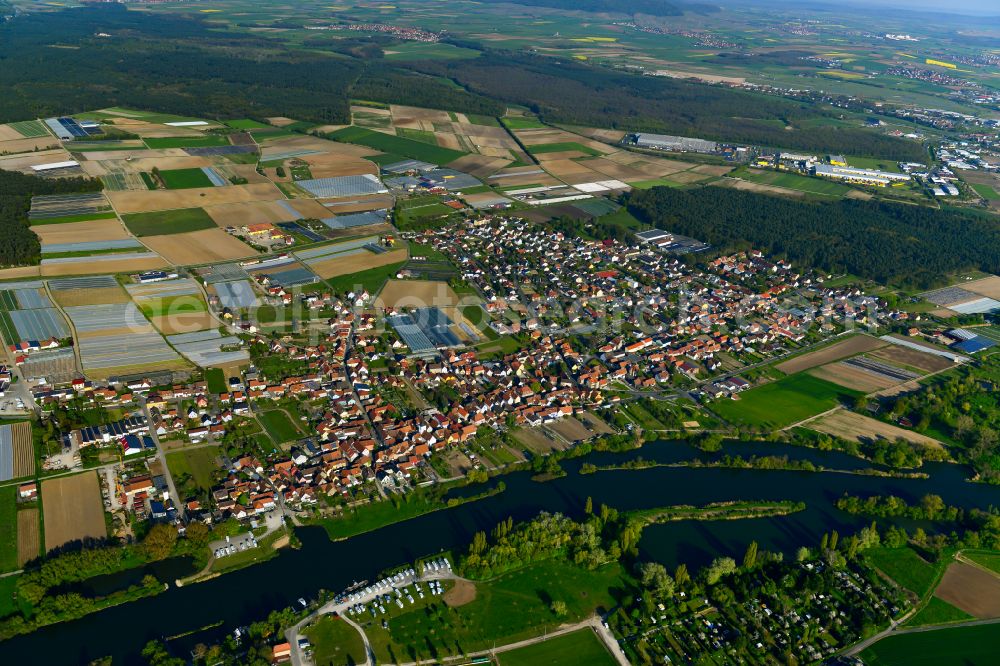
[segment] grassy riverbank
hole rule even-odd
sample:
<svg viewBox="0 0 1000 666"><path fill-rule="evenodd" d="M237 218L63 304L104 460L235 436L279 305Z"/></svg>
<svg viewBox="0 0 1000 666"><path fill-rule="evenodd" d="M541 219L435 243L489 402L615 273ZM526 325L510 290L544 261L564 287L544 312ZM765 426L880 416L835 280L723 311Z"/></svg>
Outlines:
<svg viewBox="0 0 1000 666"><path fill-rule="evenodd" d="M695 506L681 505L628 512L628 516L647 525L685 520L734 520L767 517L784 516L804 510L806 506L804 502L784 501L735 501L712 503L699 507Z"/></svg>

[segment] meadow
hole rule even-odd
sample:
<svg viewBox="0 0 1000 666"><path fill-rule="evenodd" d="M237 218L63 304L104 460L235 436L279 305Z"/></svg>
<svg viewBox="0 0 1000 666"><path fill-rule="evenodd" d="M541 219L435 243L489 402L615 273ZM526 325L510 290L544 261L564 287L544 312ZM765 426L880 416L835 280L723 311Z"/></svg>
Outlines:
<svg viewBox="0 0 1000 666"><path fill-rule="evenodd" d="M996 656L1000 651L1000 634L995 625L946 628L927 632L893 635L879 641L864 651L861 656L869 666L991 666L996 664Z"/></svg>
<svg viewBox="0 0 1000 666"><path fill-rule="evenodd" d="M389 153L441 165L449 163L465 155L463 152L437 146L403 137L375 132L361 127L351 126L328 134L323 137L342 142L367 146L382 152Z"/></svg>
<svg viewBox="0 0 1000 666"><path fill-rule="evenodd" d="M219 447L213 446L175 450L166 455L167 464L172 474L181 486L186 486L193 484L199 491L206 492L212 488L213 482L213 472L218 469L215 459L220 453Z"/></svg>
<svg viewBox="0 0 1000 666"><path fill-rule="evenodd" d="M312 646L313 654L312 662L318 666L346 666L350 664L360 664L365 662L366 656L363 641L359 632L338 617L324 616L306 629L304 633Z"/></svg>
<svg viewBox="0 0 1000 666"><path fill-rule="evenodd" d="M537 644L502 653L497 657L499 666L612 666L617 663L592 630L588 628L546 640Z"/></svg>
<svg viewBox="0 0 1000 666"><path fill-rule="evenodd" d="M266 432L272 437L273 441L277 444L295 440L302 434L299 428L289 417L284 411L277 409L262 412L259 416L259 419Z"/></svg>
<svg viewBox="0 0 1000 666"><path fill-rule="evenodd" d="M921 598L930 592L938 577L935 567L921 558L911 549L907 547L900 548L878 548L870 549L865 552L866 560L902 586Z"/></svg>
<svg viewBox="0 0 1000 666"><path fill-rule="evenodd" d="M228 138L222 135L207 135L195 137L178 137L150 138L142 139L149 149L154 149L185 148L194 147L217 147L230 145Z"/></svg>
<svg viewBox="0 0 1000 666"><path fill-rule="evenodd" d="M736 423L773 428L781 428L831 409L841 402L855 398L862 394L806 374L800 373L749 390L741 394L738 400L721 400L712 403L711 409L727 420Z"/></svg>

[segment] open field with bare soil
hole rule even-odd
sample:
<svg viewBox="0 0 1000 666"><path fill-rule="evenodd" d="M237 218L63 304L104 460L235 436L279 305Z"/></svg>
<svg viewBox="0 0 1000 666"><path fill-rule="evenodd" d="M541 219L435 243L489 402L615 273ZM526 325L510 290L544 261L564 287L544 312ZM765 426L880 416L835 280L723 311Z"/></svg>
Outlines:
<svg viewBox="0 0 1000 666"><path fill-rule="evenodd" d="M458 580L454 586L443 595L443 600L446 605L452 608L463 606L475 600L476 596L476 588L474 583L466 580Z"/></svg>
<svg viewBox="0 0 1000 666"><path fill-rule="evenodd" d="M43 480L40 493L44 499L43 509L45 529L45 549L48 551L74 541L92 538L99 539L107 536L102 500L96 472L90 471L70 476Z"/></svg>
<svg viewBox="0 0 1000 666"><path fill-rule="evenodd" d="M865 335L856 335L818 350L798 356L778 364L774 367L786 374L791 374L839 360L886 346L887 342Z"/></svg>
<svg viewBox="0 0 1000 666"><path fill-rule="evenodd" d="M889 377L877 375L843 363L836 362L808 370L808 374L847 388L867 393L883 390L901 383Z"/></svg>
<svg viewBox="0 0 1000 666"><path fill-rule="evenodd" d="M83 289L74 289L61 291L52 290L53 299L60 305L64 307L118 303L125 303L130 300L127 293L119 287L107 287L105 288Z"/></svg>
<svg viewBox="0 0 1000 666"><path fill-rule="evenodd" d="M40 556L40 537L39 512L37 508L30 508L17 511L17 555L18 567Z"/></svg>
<svg viewBox="0 0 1000 666"><path fill-rule="evenodd" d="M31 424L25 421L11 424L11 432L13 455L13 478L21 478L35 475L35 458L32 440Z"/></svg>
<svg viewBox="0 0 1000 666"><path fill-rule="evenodd" d="M979 567L961 562L955 562L949 565L933 595L978 618L983 619L1000 617L1000 577Z"/></svg>
<svg viewBox="0 0 1000 666"><path fill-rule="evenodd" d="M395 308L434 306L443 307L454 306L458 304L460 299L446 282L419 280L399 280L389 279L378 295L375 302L375 308Z"/></svg>
<svg viewBox="0 0 1000 666"><path fill-rule="evenodd" d="M991 276L978 280L961 284L961 288L985 297L992 298L996 300L1000 300L1000 277L996 276Z"/></svg>
<svg viewBox="0 0 1000 666"><path fill-rule="evenodd" d="M817 431L846 439L854 439L860 441L873 441L878 438L887 439L891 441L901 438L914 444L940 449L944 447L938 440L859 414L843 410L839 410L809 422L806 426Z"/></svg>
<svg viewBox="0 0 1000 666"><path fill-rule="evenodd" d="M228 261L256 255L256 251L238 239L228 234L221 229L205 229L197 231L159 236L151 236L144 238L145 244L173 265L190 265Z"/></svg>
<svg viewBox="0 0 1000 666"><path fill-rule="evenodd" d="M58 277L80 275L92 275L139 272L167 267L167 262L160 257L151 255L143 258L121 259L113 259L114 255L103 255L100 261L94 261L93 257L82 257L77 261L44 265L40 267L40 275L46 277Z"/></svg>
<svg viewBox="0 0 1000 666"><path fill-rule="evenodd" d="M34 226L32 230L41 240L42 245L65 244L83 241L94 241L117 240L128 238L129 234L118 219L103 219L98 220Z"/></svg>
<svg viewBox="0 0 1000 666"><path fill-rule="evenodd" d="M408 255L406 248L401 248L378 255L371 253L359 254L342 257L333 257L329 259L309 264L310 269L320 277L324 279L345 275L405 261Z"/></svg>
<svg viewBox="0 0 1000 666"><path fill-rule="evenodd" d="M183 334L211 329L220 325L209 312L192 313L175 313L167 315L150 317L150 321L159 332L165 335Z"/></svg>
<svg viewBox="0 0 1000 666"><path fill-rule="evenodd" d="M231 203L258 201L273 201L283 199L282 193L272 183L257 183L239 186L196 188L180 190L132 191L108 192L108 196L117 210L121 214L137 213L164 210L193 208Z"/></svg>
<svg viewBox="0 0 1000 666"><path fill-rule="evenodd" d="M947 358L896 345L889 345L867 355L873 358L891 363L904 365L928 372L935 372L955 366L954 363Z"/></svg>

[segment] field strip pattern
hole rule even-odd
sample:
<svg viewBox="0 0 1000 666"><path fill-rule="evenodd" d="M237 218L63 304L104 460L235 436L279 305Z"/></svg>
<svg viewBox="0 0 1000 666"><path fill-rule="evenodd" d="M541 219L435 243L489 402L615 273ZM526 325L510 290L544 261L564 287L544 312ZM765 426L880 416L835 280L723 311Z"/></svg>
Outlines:
<svg viewBox="0 0 1000 666"><path fill-rule="evenodd" d="M842 363L858 369L881 377L885 377L898 382L903 382L913 380L919 378L920 374L912 372L884 363L863 357L858 357L843 361Z"/></svg>
<svg viewBox="0 0 1000 666"><path fill-rule="evenodd" d="M111 205L103 193L84 193L79 194L39 195L32 198L29 213L29 220L41 220L68 216L85 215L110 210Z"/></svg>
<svg viewBox="0 0 1000 666"><path fill-rule="evenodd" d="M225 186L229 184L217 171L210 167L201 167L201 170L214 186L219 187Z"/></svg>
<svg viewBox="0 0 1000 666"><path fill-rule="evenodd" d="M348 256L352 254L356 254L367 245L379 242L377 236L371 236L342 243L338 243L302 251L295 253L298 258L307 262L313 260L330 258L339 255Z"/></svg>
<svg viewBox="0 0 1000 666"><path fill-rule="evenodd" d="M174 335L167 338L171 345L189 360L199 366L203 367L249 361L249 354L245 350L229 351L222 351L221 347L227 347L241 344L240 339L234 336L223 337L217 329L199 332Z"/></svg>
<svg viewBox="0 0 1000 666"><path fill-rule="evenodd" d="M42 255L49 254L67 252L87 252L105 250L132 248L143 248L142 244L135 239L128 238L124 239L97 241L85 241L70 243L59 243L44 245L42 249Z"/></svg>
<svg viewBox="0 0 1000 666"><path fill-rule="evenodd" d="M273 284L284 287L290 287L317 282L319 278L307 268L293 257L285 256L264 260L252 265L246 266L247 270L256 276L266 275Z"/></svg>
<svg viewBox="0 0 1000 666"><path fill-rule="evenodd" d="M0 482L33 475L35 470L35 465L30 423L26 422L0 425Z"/></svg>
<svg viewBox="0 0 1000 666"><path fill-rule="evenodd" d="M93 276L86 277L55 279L49 281L48 283L50 290L59 291L66 291L82 289L100 289L117 287L118 283L113 276Z"/></svg>
<svg viewBox="0 0 1000 666"><path fill-rule="evenodd" d="M112 304L66 307L66 311L78 333L80 358L84 369L101 369L175 361L180 357L169 347L160 334L155 331L133 302ZM128 331L124 336L121 331Z"/></svg>
<svg viewBox="0 0 1000 666"><path fill-rule="evenodd" d="M372 194L381 194L388 193L388 190L377 177L371 174L334 177L299 181L295 184L317 197L332 198Z"/></svg>
<svg viewBox="0 0 1000 666"><path fill-rule="evenodd" d="M198 294L200 290L194 280L187 278L180 278L145 284L131 284L125 286L126 291L134 298L138 300L151 298L156 299L174 296L193 295Z"/></svg>
<svg viewBox="0 0 1000 666"><path fill-rule="evenodd" d="M340 215L327 218L322 218L320 221L329 228L335 230L386 223L388 215L388 210L384 209L362 212L351 214Z"/></svg>
<svg viewBox="0 0 1000 666"><path fill-rule="evenodd" d="M222 306L231 309L241 309L255 306L258 302L257 297L248 279L229 282L221 282L214 285L216 293Z"/></svg>
<svg viewBox="0 0 1000 666"><path fill-rule="evenodd" d="M41 341L53 338L62 339L70 336L70 332L61 314L54 308L41 308L30 310L17 310L9 313L11 320L15 327L18 335L22 341L34 340Z"/></svg>
<svg viewBox="0 0 1000 666"><path fill-rule="evenodd" d="M69 257L42 259L41 265L51 265L87 262L85 263L98 262L121 261L129 261L147 259L160 259L159 255L152 252L140 252L116 253L93 255L82 257Z"/></svg>
<svg viewBox="0 0 1000 666"><path fill-rule="evenodd" d="M230 263L217 265L205 268L197 269L198 275L204 280L206 284L214 284L220 282L224 282L249 278L248 274L244 268L237 263Z"/></svg>
<svg viewBox="0 0 1000 666"><path fill-rule="evenodd" d="M13 291L14 296L20 309L27 310L51 308L52 304L47 295L38 288L29 288L25 289L17 289Z"/></svg>

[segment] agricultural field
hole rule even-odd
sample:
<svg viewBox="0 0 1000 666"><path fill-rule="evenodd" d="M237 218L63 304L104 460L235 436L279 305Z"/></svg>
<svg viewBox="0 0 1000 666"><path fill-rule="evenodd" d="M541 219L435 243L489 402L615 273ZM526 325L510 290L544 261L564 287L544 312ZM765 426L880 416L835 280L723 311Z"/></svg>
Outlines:
<svg viewBox="0 0 1000 666"><path fill-rule="evenodd" d="M877 642L860 655L869 666L991 666L996 663L996 656L1000 651L1000 634L995 625L943 628L925 632L891 635Z"/></svg>
<svg viewBox="0 0 1000 666"><path fill-rule="evenodd" d="M215 185L202 168L188 168L186 169L175 169L161 170L157 173L167 189L184 189L213 187Z"/></svg>
<svg viewBox="0 0 1000 666"><path fill-rule="evenodd" d="M211 226L180 232L175 231L164 235L148 236L144 238L145 244L172 265L195 265L231 261L255 256L257 252L250 246L212 224ZM205 224L201 220L198 225Z"/></svg>
<svg viewBox="0 0 1000 666"><path fill-rule="evenodd" d="M535 645L502 652L497 655L498 666L611 666L618 664L592 629L586 628L543 641Z"/></svg>
<svg viewBox="0 0 1000 666"><path fill-rule="evenodd" d="M223 135L204 135L206 136L176 137L146 138L143 140L147 147L151 149L166 149L175 148L214 147L227 146L231 145L227 137Z"/></svg>
<svg viewBox="0 0 1000 666"><path fill-rule="evenodd" d="M35 469L35 459L30 422L24 421L0 424L0 482L29 477L34 475Z"/></svg>
<svg viewBox="0 0 1000 666"><path fill-rule="evenodd" d="M376 298L375 305L376 309L394 308L392 309L434 306L441 308L451 308L460 303L460 299L447 282L419 280L400 280L390 279L384 286Z"/></svg>
<svg viewBox="0 0 1000 666"><path fill-rule="evenodd" d="M362 289L371 293L376 293L386 281L397 274L399 270L405 266L406 261L400 261L380 267L342 275L326 280L333 292L339 294L345 294L351 291Z"/></svg>
<svg viewBox="0 0 1000 666"><path fill-rule="evenodd" d="M20 568L26 563L37 558L41 555L41 538L39 521L40 513L37 507L21 508L17 513L17 564Z"/></svg>
<svg viewBox="0 0 1000 666"><path fill-rule="evenodd" d="M833 408L842 402L852 400L862 394L804 373L799 373L749 390L741 394L739 400L724 400L712 402L711 409L729 422L772 428L782 428Z"/></svg>
<svg viewBox="0 0 1000 666"><path fill-rule="evenodd" d="M976 618L985 619L1000 617L1000 576L982 568L962 562L954 562L949 565L934 592L935 597L944 601Z"/></svg>
<svg viewBox="0 0 1000 666"><path fill-rule="evenodd" d="M745 181L812 194L837 197L844 196L854 190L848 186L829 180L792 173L786 173L764 170L749 169L737 172L735 176Z"/></svg>
<svg viewBox="0 0 1000 666"><path fill-rule="evenodd" d="M75 329L80 358L84 371L90 376L102 376L130 368L143 369L152 367L163 368L177 368L186 366L175 351L168 346L161 335L153 328L139 309L133 302L65 307L65 311Z"/></svg>
<svg viewBox="0 0 1000 666"><path fill-rule="evenodd" d="M402 137L372 131L362 127L348 127L328 134L327 138L339 141L367 146L378 151L441 165L448 164L467 154L461 151L434 145Z"/></svg>
<svg viewBox="0 0 1000 666"><path fill-rule="evenodd" d="M17 486L2 486L0 490L0 572L12 571L18 569L18 546L17 531L18 523L16 499L17 495Z"/></svg>
<svg viewBox="0 0 1000 666"><path fill-rule="evenodd" d="M902 586L921 598L929 593L937 578L937 573L935 566L920 557L915 551L908 547L900 548L875 548L865 551L865 558L874 566Z"/></svg>
<svg viewBox="0 0 1000 666"><path fill-rule="evenodd" d="M104 518L104 509L96 473L91 471L69 476L43 480L41 486L41 494L44 499L43 510L45 530L45 550L50 551L71 542L88 539L100 539L108 536Z"/></svg>
<svg viewBox="0 0 1000 666"><path fill-rule="evenodd" d="M881 438L890 441L901 439L918 445L936 449L943 449L943 444L937 440L857 413L844 410L840 410L808 422L807 427L811 429L845 439L863 442L871 442Z"/></svg>
<svg viewBox="0 0 1000 666"><path fill-rule="evenodd" d="M190 208L146 213L137 213L123 216L123 220L127 228L135 235L139 237L176 234L200 230L217 228L215 223L205 210L201 208Z"/></svg>
<svg viewBox="0 0 1000 666"><path fill-rule="evenodd" d="M886 342L873 337L861 334L837 342L814 351L808 352L777 364L775 367L782 372L789 375L886 346Z"/></svg>

